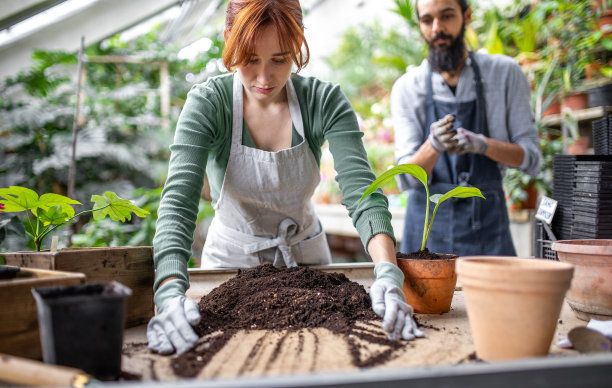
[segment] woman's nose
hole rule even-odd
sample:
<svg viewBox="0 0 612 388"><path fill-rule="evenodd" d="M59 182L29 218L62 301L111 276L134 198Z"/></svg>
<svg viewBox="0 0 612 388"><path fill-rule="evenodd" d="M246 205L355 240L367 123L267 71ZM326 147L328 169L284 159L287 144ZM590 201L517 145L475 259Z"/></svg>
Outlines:
<svg viewBox="0 0 612 388"><path fill-rule="evenodd" d="M269 65L265 64L262 64L259 68L257 74L257 79L259 83L263 86L268 86L268 84L271 78Z"/></svg>

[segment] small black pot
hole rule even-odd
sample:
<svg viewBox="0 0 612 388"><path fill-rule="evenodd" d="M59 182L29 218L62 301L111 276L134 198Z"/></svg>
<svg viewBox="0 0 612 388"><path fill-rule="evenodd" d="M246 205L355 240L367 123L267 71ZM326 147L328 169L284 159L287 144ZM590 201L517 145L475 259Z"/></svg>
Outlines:
<svg viewBox="0 0 612 388"><path fill-rule="evenodd" d="M588 90L588 106L591 107L607 106L612 105L612 83L608 83L601 86L592 88Z"/></svg>
<svg viewBox="0 0 612 388"><path fill-rule="evenodd" d="M96 283L74 286L37 287L32 290L37 306L43 360L47 363L79 368L101 380L116 380L121 374L121 357L125 319L125 299L131 295L132 291L120 283L114 281L103 283Z"/></svg>

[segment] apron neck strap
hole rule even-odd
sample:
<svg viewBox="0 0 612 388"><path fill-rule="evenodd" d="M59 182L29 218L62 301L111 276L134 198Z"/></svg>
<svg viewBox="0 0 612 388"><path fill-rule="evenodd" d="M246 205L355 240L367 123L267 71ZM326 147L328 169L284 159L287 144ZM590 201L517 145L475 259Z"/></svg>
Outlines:
<svg viewBox="0 0 612 388"><path fill-rule="evenodd" d="M232 132L232 144L242 145L243 111L243 98L244 94L243 90L243 86L237 72L235 71L233 81L233 109ZM303 138L305 137L302 116L296 92L290 77L287 81L285 85L292 122L300 136Z"/></svg>

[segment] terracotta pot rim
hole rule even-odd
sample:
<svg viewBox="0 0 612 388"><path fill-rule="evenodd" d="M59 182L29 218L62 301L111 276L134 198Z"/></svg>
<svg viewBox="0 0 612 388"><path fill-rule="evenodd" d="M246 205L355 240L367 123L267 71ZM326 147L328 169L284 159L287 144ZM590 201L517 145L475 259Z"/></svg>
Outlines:
<svg viewBox="0 0 612 388"><path fill-rule="evenodd" d="M478 273L485 269L494 270L503 268L504 277L510 276L510 274L522 274L526 272L537 274L563 272L573 270L573 265L566 263L550 260L518 257L498 256L465 256L458 259L457 264L457 271L460 275L466 271L474 270L477 268L482 269ZM489 274L483 274L482 278L488 278Z"/></svg>
<svg viewBox="0 0 612 388"><path fill-rule="evenodd" d="M399 261L400 260L416 262L437 262L452 261L458 259L459 257L458 255L450 254L439 254L441 253L437 254L442 257L436 259L406 258L401 257L397 257L395 258Z"/></svg>
<svg viewBox="0 0 612 388"><path fill-rule="evenodd" d="M578 239L574 240L558 240L553 243L551 249L558 252L567 253L579 253L597 255L612 255L612 239Z"/></svg>

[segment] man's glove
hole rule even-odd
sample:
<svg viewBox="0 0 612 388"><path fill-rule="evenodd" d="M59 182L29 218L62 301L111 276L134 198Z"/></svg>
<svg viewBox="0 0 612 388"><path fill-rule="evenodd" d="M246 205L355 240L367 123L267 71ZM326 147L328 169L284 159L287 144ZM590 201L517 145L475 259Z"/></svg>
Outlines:
<svg viewBox="0 0 612 388"><path fill-rule="evenodd" d="M376 279L370 289L370 294L373 310L378 316L383 318L382 328L388 333L388 339L395 340L402 338L406 340L410 340L416 337L424 337L424 333L418 329L417 325L412 316L413 312L412 307L405 302L405 297L402 291L404 276L401 270L394 264L387 262L381 262L375 265L374 272Z"/></svg>
<svg viewBox="0 0 612 388"><path fill-rule="evenodd" d="M164 302L162 307L150 321L147 327L148 348L160 354L170 354L175 351L179 354L184 353L194 347L195 344L199 338L192 327L200 321L201 317L199 312L199 308L196 302L186 297L183 289L183 293L172 297ZM180 290L181 286L179 280L172 280L160 286L156 294L160 292L165 293L172 293Z"/></svg>
<svg viewBox="0 0 612 388"><path fill-rule="evenodd" d="M461 154L470 153L483 154L487 151L488 145L486 136L472 132L463 128L458 128L456 134L453 138L456 144L459 149L458 153Z"/></svg>
<svg viewBox="0 0 612 388"><path fill-rule="evenodd" d="M444 152L455 153L459 151L456 140L453 139L457 132L452 131L455 120L455 114L449 114L441 119L431 124L429 139L431 145L436 151L440 153Z"/></svg>

